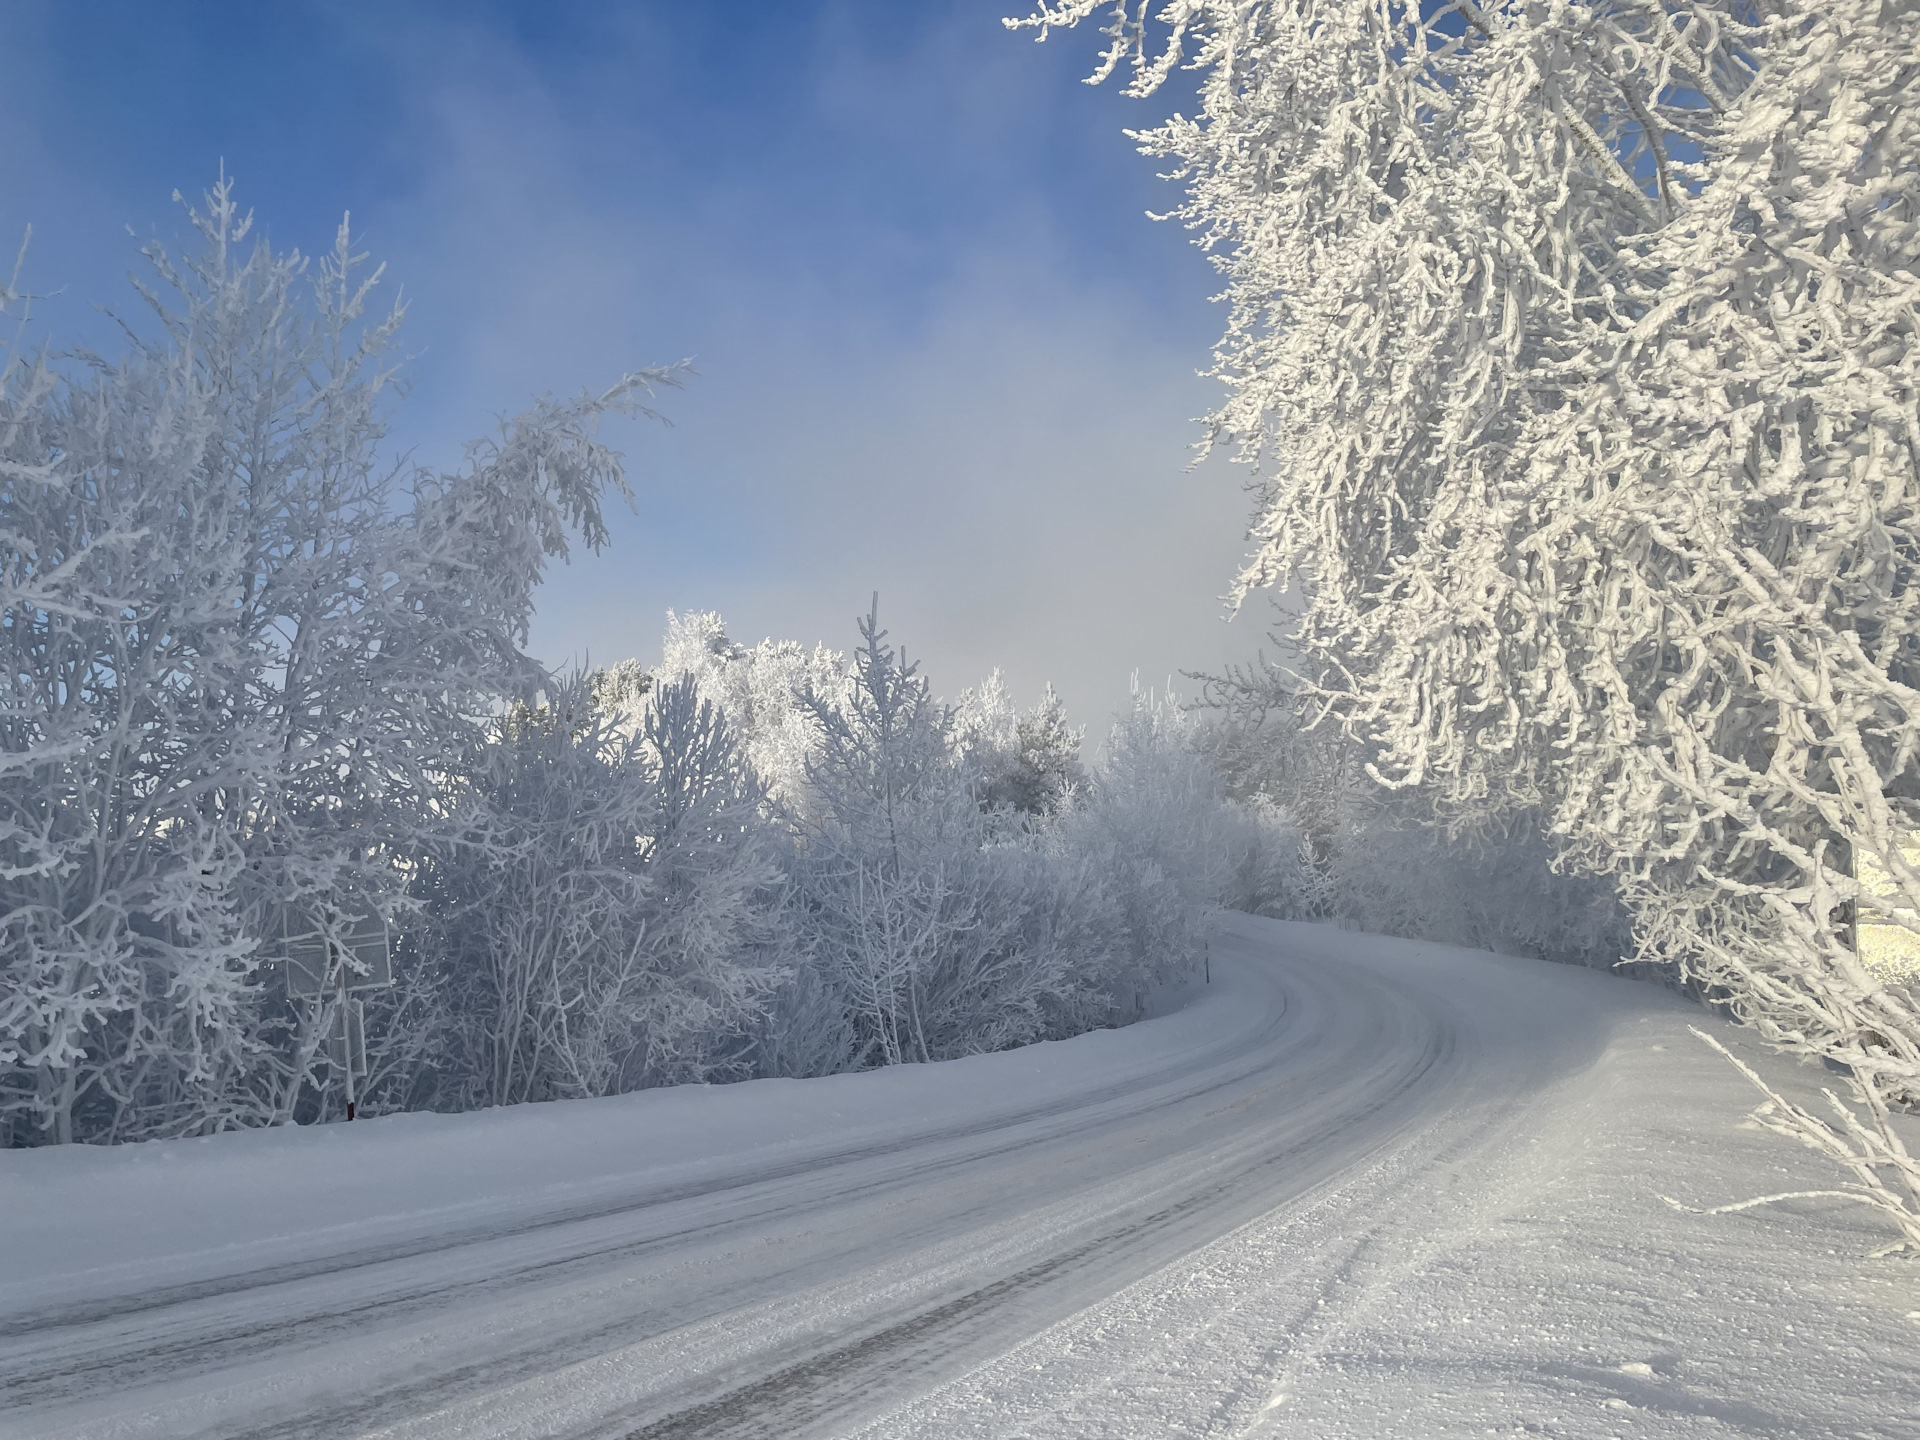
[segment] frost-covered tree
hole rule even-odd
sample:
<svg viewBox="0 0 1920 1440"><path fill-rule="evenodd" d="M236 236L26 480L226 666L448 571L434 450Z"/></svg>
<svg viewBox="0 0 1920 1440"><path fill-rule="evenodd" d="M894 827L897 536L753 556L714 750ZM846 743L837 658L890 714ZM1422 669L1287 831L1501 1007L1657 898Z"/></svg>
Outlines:
<svg viewBox="0 0 1920 1440"><path fill-rule="evenodd" d="M648 696L652 693L657 679L636 660L630 659L613 666L594 670L587 676L593 702L610 716L615 724L624 723L636 729L645 713Z"/></svg>
<svg viewBox="0 0 1920 1440"><path fill-rule="evenodd" d="M1920 10L1882 0L1621 0L1393 6L1372 0L1170 0L1150 25L1149 6L1063 0L1018 23L1046 28L1113 14L1101 79L1131 61L1134 94L1152 93L1185 61L1199 70L1199 109L1138 137L1189 185L1180 215L1215 253L1232 310L1216 369L1230 391L1211 428L1257 468L1256 550L1241 583L1304 582L1300 643L1328 668L1327 693L1389 784L1431 787L1459 812L1542 815L1566 856L1621 883L1649 957L1673 962L1776 1043L1841 1064L1864 1119L1794 1122L1808 1143L1854 1155L1862 1188L1920 1246L1920 1172L1886 1114L1920 1098L1920 1013L1913 992L1858 964L1849 933L1862 871L1888 875L1895 918L1920 924L1913 584L1920 422L1915 421Z"/></svg>
<svg viewBox="0 0 1920 1440"><path fill-rule="evenodd" d="M881 1064L931 1060L975 1049L996 1049L1025 1036L999 1036L979 1007L1019 1009L1024 987L1010 982L1020 965L1013 907L994 904L979 810L953 741L951 713L933 699L929 685L878 626L876 606L860 623L861 645L854 653L850 680L825 693L809 687L801 697L816 726L817 743L806 765L810 804L801 815L800 884L815 931L816 950L852 1002L864 1049Z"/></svg>
<svg viewBox="0 0 1920 1440"><path fill-rule="evenodd" d="M542 401L446 475L397 467L381 455L397 311L369 313L377 273L365 276L344 227L320 266L248 241L250 224L224 178L191 216L201 247L183 261L152 244L145 321L126 321L127 354L9 362L0 385L0 544L4 544L4 765L0 772L0 1116L11 1141L105 1140L285 1121L325 1071L312 1065L333 1002L297 1000L263 967L290 928L332 934L356 915L397 913L410 849L493 706L540 677L522 651L533 588L573 535L601 544L603 495L623 488L618 458L592 436L596 420L675 376L650 370L569 405Z"/></svg>
<svg viewBox="0 0 1920 1440"><path fill-rule="evenodd" d="M774 998L756 1052L761 1074L816 1074L865 1066L941 1059L1069 1035L1138 1017L1140 998L1155 984L1183 976L1202 961L1205 918L1222 902L1260 904L1299 884L1299 836L1279 811L1224 800L1175 705L1143 698L1109 747L1108 764L1089 771L1078 760L1079 738L1051 690L1032 712L1016 712L996 674L949 709L879 627L875 602L851 658L773 640L752 649L731 642L718 615L671 617L662 667L745 712L770 753L800 767L764 810L791 831L793 973ZM809 729L796 735L789 724L797 707Z"/></svg>
<svg viewBox="0 0 1920 1440"><path fill-rule="evenodd" d="M689 677L650 690L636 728L625 728L601 697L604 675L553 681L542 704L516 706L500 721L417 876L413 950L449 1035L429 1062L437 1069L434 1103L449 1108L617 1093L649 1084L740 1078L774 988L787 976L783 886L773 835L761 813L761 789L722 714L697 695Z"/></svg>
<svg viewBox="0 0 1920 1440"><path fill-rule="evenodd" d="M1027 816L1050 815L1088 781L1079 756L1084 733L1067 722L1063 704L1050 685L1035 708L1023 713L1015 709L997 669L977 690L964 691L955 709L956 742L979 775L981 804L988 809L1002 808Z"/></svg>
<svg viewBox="0 0 1920 1440"><path fill-rule="evenodd" d="M1293 913L1306 878L1301 863L1301 836L1291 814L1268 804L1238 805L1226 796L1201 747L1198 728L1173 695L1141 690L1136 686L1129 709L1117 716L1085 794L1066 806L1047 838L1057 853L1092 862L1114 918L1108 966L1116 992L1128 1006L1152 987L1201 965L1212 913L1226 904L1252 912Z"/></svg>
<svg viewBox="0 0 1920 1440"><path fill-rule="evenodd" d="M653 891L644 946L668 982L647 1020L644 1076L650 1081L738 1079L749 1073L752 1038L763 1030L774 990L792 977L796 957L792 899L782 863L788 852L785 834L768 820L764 783L747 760L744 745L719 708L701 695L691 676L683 676L653 690L638 742L655 803L642 848Z"/></svg>
<svg viewBox="0 0 1920 1440"><path fill-rule="evenodd" d="M635 1063L652 978L641 945L642 917L651 898L641 850L653 809L634 738L617 733L580 679L557 683L546 704L512 706L467 776L443 837L429 848L416 881L416 949L445 994L451 1056L436 1101L447 1109L614 1093Z"/></svg>
<svg viewBox="0 0 1920 1440"><path fill-rule="evenodd" d="M721 708L742 737L748 761L764 780L773 799L790 806L804 800L807 760L817 742L815 718L801 698L808 690L828 699L838 694L847 676L847 656L816 645L811 652L796 642L767 639L752 647L731 640L719 615L712 612L669 613L660 672L664 677L692 674L703 695Z"/></svg>

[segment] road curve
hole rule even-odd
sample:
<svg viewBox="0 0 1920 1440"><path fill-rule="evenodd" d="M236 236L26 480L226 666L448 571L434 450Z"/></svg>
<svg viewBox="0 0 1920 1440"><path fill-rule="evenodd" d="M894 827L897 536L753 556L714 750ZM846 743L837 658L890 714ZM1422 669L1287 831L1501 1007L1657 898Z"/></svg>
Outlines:
<svg viewBox="0 0 1920 1440"><path fill-rule="evenodd" d="M1254 1221L1317 1206L1401 1205L1410 1176L1442 1155L1457 1166L1522 1126L1535 1096L1589 1064L1624 1020L1674 1003L1651 987L1540 963L1235 917L1214 939L1214 981L1177 1015L1050 1046L928 1067L856 1125L844 1119L885 1077L784 1083L768 1097L835 1095L833 1115L792 1120L777 1137L704 1162L635 1168L557 1193L467 1194L456 1209L411 1211L272 1258L247 1245L37 1278L0 1296L0 1436L65 1437L561 1436L692 1437L847 1435L894 1412ZM747 1108L758 1092L753 1084L709 1091L702 1104Z"/></svg>

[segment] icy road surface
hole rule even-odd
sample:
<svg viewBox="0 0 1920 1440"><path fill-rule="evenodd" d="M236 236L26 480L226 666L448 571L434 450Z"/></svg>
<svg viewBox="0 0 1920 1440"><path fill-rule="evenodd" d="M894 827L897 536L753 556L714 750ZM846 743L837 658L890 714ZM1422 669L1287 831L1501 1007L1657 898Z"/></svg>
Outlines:
<svg viewBox="0 0 1920 1440"><path fill-rule="evenodd" d="M623 1437L1071 1437L1274 1436L1366 1440L1464 1435L1920 1437L1920 1265L1861 1258L1886 1238L1863 1209L1829 1205L1710 1218L1675 1213L1659 1192L1706 1204L1834 1182L1817 1159L1739 1122L1756 1097L1685 1030L1700 1014L1659 990L1613 976L1329 929L1232 918L1215 939L1212 980L1172 1013L1127 1029L965 1061L803 1082L780 1081L129 1147L0 1153L0 1435L48 1437ZM1820 1078L1768 1057L1763 1070L1802 1094Z"/></svg>

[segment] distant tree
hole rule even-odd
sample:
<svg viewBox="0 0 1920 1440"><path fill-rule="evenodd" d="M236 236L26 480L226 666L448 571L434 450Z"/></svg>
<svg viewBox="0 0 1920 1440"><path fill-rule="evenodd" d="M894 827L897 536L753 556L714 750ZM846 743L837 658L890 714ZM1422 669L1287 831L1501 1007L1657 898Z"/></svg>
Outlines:
<svg viewBox="0 0 1920 1440"><path fill-rule="evenodd" d="M1049 684L1040 703L1026 713L1016 713L1006 693L1000 672L994 671L977 691L964 692L956 710L957 743L980 774L980 803L989 810L1002 807L1029 816L1051 815L1075 790L1084 788L1088 777L1079 757L1084 732L1067 724L1063 705Z"/></svg>
<svg viewBox="0 0 1920 1440"><path fill-rule="evenodd" d="M656 678L642 667L638 661L629 659L611 667L594 670L588 677L588 686L595 705L617 721L623 718L635 721L644 713L648 697L655 688Z"/></svg>
<svg viewBox="0 0 1920 1440"><path fill-rule="evenodd" d="M1632 916L1607 877L1573 872L1556 864L1555 849L1538 814L1515 812L1496 820L1453 812L1429 789L1385 789L1366 776L1366 748L1331 721L1312 725L1325 703L1291 670L1264 662L1230 669L1205 681L1195 742L1232 798L1248 806L1270 805L1283 809L1302 831L1304 874L1267 887L1277 898L1266 906L1286 918L1333 918L1369 930L1591 965L1614 966L1632 951Z"/></svg>
<svg viewBox="0 0 1920 1440"><path fill-rule="evenodd" d="M1031 712L1015 710L997 672L949 708L879 627L875 600L851 657L771 639L751 648L733 641L718 614L670 615L660 674L679 674L728 716L744 713L743 747L799 769L761 808L790 832L789 976L771 1000L753 1054L759 1074L806 1075L978 1053L1136 1019L1146 992L1199 966L1208 916L1222 903L1294 915L1307 878L1298 827L1279 806L1229 800L1195 744L1199 732L1166 697L1141 696L1117 725L1103 766L1082 767L1079 735L1051 690Z"/></svg>
<svg viewBox="0 0 1920 1440"><path fill-rule="evenodd" d="M1085 804L1071 805L1062 817L1055 844L1093 858L1116 920L1108 963L1115 988L1129 1006L1154 985L1187 974L1202 962L1207 924L1227 893L1235 862L1230 838L1236 817L1224 804L1220 784L1194 745L1194 727L1173 696L1136 689L1129 708L1117 716L1107 736L1102 766Z"/></svg>
<svg viewBox="0 0 1920 1440"><path fill-rule="evenodd" d="M861 640L845 691L808 689L800 696L816 727L816 747L805 768L813 804L802 820L804 852L802 886L820 928L819 943L854 1006L869 1051L883 1064L944 1058L936 992L956 967L960 949L978 949L984 917L964 880L980 836L973 806L950 744L950 714L934 700L918 669L888 644L877 620L877 597L872 611L860 623Z"/></svg>
<svg viewBox="0 0 1920 1440"><path fill-rule="evenodd" d="M644 832L644 861L653 887L643 946L662 981L642 1031L646 1044L642 1074L649 1083L740 1079L751 1071L750 1048L765 1025L775 989L791 979L798 961L788 880L781 866L788 852L786 833L768 816L764 783L746 759L744 743L720 709L701 695L691 676L683 675L653 690L638 740L654 808Z"/></svg>
<svg viewBox="0 0 1920 1440"><path fill-rule="evenodd" d="M451 1045L436 1099L445 1109L613 1093L636 1064L649 979L640 946L642 918L652 897L641 850L653 809L633 738L616 733L582 682L557 682L545 704L516 704L500 721L469 773L442 837L427 847L415 882L417 951L444 993Z"/></svg>
<svg viewBox="0 0 1920 1440"><path fill-rule="evenodd" d="M796 642L767 639L750 648L729 638L722 617L712 612L669 613L660 673L667 678L690 673L705 696L722 709L743 739L747 760L764 780L774 800L790 807L805 804L807 759L818 742L814 717L801 698L809 690L828 699L838 694L847 673L847 656L818 645L810 651Z"/></svg>

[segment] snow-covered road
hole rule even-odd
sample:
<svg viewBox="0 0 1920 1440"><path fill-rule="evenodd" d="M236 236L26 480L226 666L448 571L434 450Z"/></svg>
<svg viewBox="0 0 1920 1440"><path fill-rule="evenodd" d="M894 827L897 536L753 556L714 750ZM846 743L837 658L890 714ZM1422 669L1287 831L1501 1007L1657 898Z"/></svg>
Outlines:
<svg viewBox="0 0 1920 1440"><path fill-rule="evenodd" d="M1654 988L1603 974L1328 929L1234 918L1215 939L1212 982L1168 1015L1119 1031L964 1061L804 1082L772 1082L123 1148L0 1153L0 1198L13 1248L0 1265L0 1435L19 1436L761 1437L1434 1436L1459 1434L1920 1436L1920 1266L1857 1258L1883 1238L1863 1212L1682 1216L1658 1192L1706 1204L1833 1181L1816 1160L1737 1122L1753 1101L1738 1077L1685 1033L1699 1013ZM1765 1071L1802 1090L1817 1078L1768 1059Z"/></svg>

